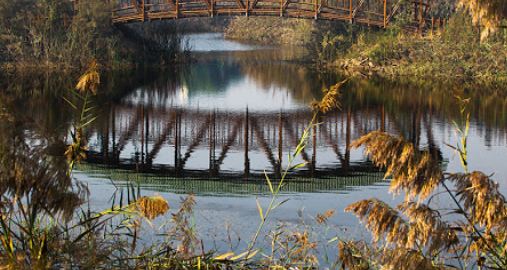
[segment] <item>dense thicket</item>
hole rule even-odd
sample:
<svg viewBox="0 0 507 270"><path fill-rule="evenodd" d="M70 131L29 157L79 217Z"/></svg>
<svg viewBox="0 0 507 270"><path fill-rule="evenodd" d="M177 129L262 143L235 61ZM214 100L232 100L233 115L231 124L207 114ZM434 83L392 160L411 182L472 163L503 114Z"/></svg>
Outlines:
<svg viewBox="0 0 507 270"><path fill-rule="evenodd" d="M74 3L68 0L0 0L0 61L18 67L39 65L63 67L81 67L89 63L91 59L96 59L105 66L110 66L124 64L131 64L139 59L136 55L142 54L146 57L157 47L157 53L161 50L170 50L162 41L167 42L173 39L172 32L165 29L163 35L152 29L145 36L143 31L134 32L131 27L118 28L111 24L111 9L110 4L102 0L90 0ZM174 57L174 45L172 51L166 58ZM157 55L157 60L161 58Z"/></svg>

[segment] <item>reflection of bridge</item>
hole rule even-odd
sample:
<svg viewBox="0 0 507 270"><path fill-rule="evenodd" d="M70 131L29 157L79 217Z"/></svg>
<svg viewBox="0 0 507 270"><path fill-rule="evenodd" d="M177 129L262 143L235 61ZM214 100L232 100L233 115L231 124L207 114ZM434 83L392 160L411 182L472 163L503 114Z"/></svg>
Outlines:
<svg viewBox="0 0 507 270"><path fill-rule="evenodd" d="M260 173L267 167L271 167L270 171L280 174L288 153L295 148L303 131L311 119L311 115L307 110L269 114L242 112L244 113L230 112L202 111L194 109L166 108L147 106L132 107L128 104L113 108L110 115L97 130L98 140L94 143L89 156L89 162L107 163L123 165L119 167L148 171L162 168L179 174L193 170L206 171L213 176L226 171L241 172L247 177L252 173ZM322 123L314 128L308 146L297 159L307 163L306 171L313 175L322 175L324 171L335 170L331 173L336 175L338 167L345 171L354 170L351 166L351 156L349 146L352 140L369 131L388 128L384 112L380 109L375 111L351 111L337 112L322 118ZM227 170L222 168L227 157L229 162ZM318 155L322 155L321 162L317 163ZM266 160L267 165L258 165ZM193 166L187 165L194 160ZM252 160L256 166L251 166Z"/></svg>
<svg viewBox="0 0 507 270"><path fill-rule="evenodd" d="M190 177L171 177L163 174L153 173L138 173L127 170L123 170L100 165L88 164L80 164L77 168L81 171L92 177L105 178L115 181L117 186L121 186L133 182L139 184L146 190L152 190L162 192L172 192L185 194L192 193L203 195L232 194L240 195L245 194L269 194L269 188L264 179L260 179L260 181L247 181L235 179ZM298 193L303 192L307 193L334 192L346 193L358 187L377 185L388 181L383 179L383 173L376 170L368 164L364 164L362 172L354 172L348 175L332 175L318 178L292 177L286 180L286 184L283 190L284 193Z"/></svg>
<svg viewBox="0 0 507 270"><path fill-rule="evenodd" d="M193 17L212 17L222 15L269 16L316 19L343 21L371 26L387 27L395 14L401 9L406 8L401 6L402 0L116 0L117 6L113 13L113 23L121 23L139 21L186 18ZM412 0L415 18L419 25L424 24L425 20L430 17L431 6L432 0Z"/></svg>

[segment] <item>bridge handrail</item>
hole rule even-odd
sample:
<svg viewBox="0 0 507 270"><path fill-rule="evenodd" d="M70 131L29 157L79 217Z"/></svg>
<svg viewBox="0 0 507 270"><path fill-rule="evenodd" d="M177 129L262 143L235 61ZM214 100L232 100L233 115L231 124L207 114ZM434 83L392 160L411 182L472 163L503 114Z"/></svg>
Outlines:
<svg viewBox="0 0 507 270"><path fill-rule="evenodd" d="M174 0L162 3L153 3L143 0L142 3L124 4L112 10L113 16L113 23L126 23L132 21L138 21L182 18L221 15L270 16L332 20L337 20L363 24L370 26L388 27L394 17L399 11L404 0L381 0L370 9L370 5L366 5L366 0L341 1L342 4L330 5L327 0L297 0L293 1L287 0L223 0L219 2L206 0L198 0L191 2L184 0ZM428 17L431 7L431 0L408 1L414 6L416 14L422 14L421 19L415 19L423 27L428 26L423 22L432 22L432 28L436 18Z"/></svg>

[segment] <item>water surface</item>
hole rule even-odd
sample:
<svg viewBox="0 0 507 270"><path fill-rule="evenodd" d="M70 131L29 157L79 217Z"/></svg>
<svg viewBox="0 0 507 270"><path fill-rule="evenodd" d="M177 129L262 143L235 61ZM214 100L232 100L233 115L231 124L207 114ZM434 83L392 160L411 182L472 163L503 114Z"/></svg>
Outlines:
<svg viewBox="0 0 507 270"><path fill-rule="evenodd" d="M128 183L139 185L143 195L162 194L173 208L177 208L181 195L196 193L195 224L207 247L225 251L229 249L228 235L241 242L235 248L240 249L254 232L259 221L256 205L256 198L266 207L269 200L269 190L264 179L264 171L274 179L279 177L305 128L312 117L308 104L322 97L322 90L342 80L345 76L330 72L322 73L299 61L300 52L227 41L218 34L195 34L187 37L188 43L193 50L196 61L189 65L168 70L131 71L124 74L105 75L100 93L96 100L98 118L87 136L90 146L88 161L78 167L77 179L87 184L91 193L91 207L98 210L109 207L113 195ZM282 223L291 228L304 224L321 232L313 217L330 209L336 209L336 215L329 221L333 229L318 237L324 240L334 236L359 238L366 235L356 218L342 211L347 205L358 200L374 197L393 203L400 200L388 193L388 182L362 153L362 149L351 149L349 143L370 131L382 130L401 135L422 149L429 149L434 156L441 159L446 171L462 171L459 158L449 146L457 143L454 121L460 120L459 105L453 94L472 98L470 108L472 119L469 141L469 161L471 169L494 175L503 192L507 192L505 161L507 157L506 146L507 95L503 89L470 89L465 86L426 81L415 83L372 78L351 80L342 91L341 109L320 117L319 125L314 128L307 147L294 161L307 164L293 173L283 190L282 199L290 200L273 214L269 227ZM40 75L5 82L0 106L15 117L23 134L35 144L46 141L51 153L57 153L68 137L73 115L61 97L73 83L70 79Z"/></svg>

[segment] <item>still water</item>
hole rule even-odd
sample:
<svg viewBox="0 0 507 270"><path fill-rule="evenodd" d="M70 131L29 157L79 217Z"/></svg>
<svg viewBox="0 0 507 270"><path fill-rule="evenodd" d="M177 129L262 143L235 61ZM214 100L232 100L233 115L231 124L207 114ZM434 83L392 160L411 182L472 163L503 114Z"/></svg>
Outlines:
<svg viewBox="0 0 507 270"><path fill-rule="evenodd" d="M97 101L99 117L87 136L90 148L87 162L78 167L77 178L88 186L91 198L90 205L97 210L109 207L114 194L128 183L139 185L143 195L159 194L166 198L174 209L178 207L181 196L191 193L196 195L197 205L194 218L196 229L207 248L222 251L244 248L259 222L256 199L265 207L269 203L268 188L264 180L264 172L276 179L287 164L287 156L293 152L303 131L311 119L310 103L321 98L323 89L343 80L347 76L328 72L319 72L301 60L301 52L294 48L284 49L246 44L224 40L220 34L194 34L186 37L186 43L192 48L195 61L188 65L160 71L141 70L106 76ZM363 155L361 149L350 149L350 143L367 132L379 129L402 135L421 148L428 149L441 158L446 169L452 172L461 171L460 159L448 145L456 145L457 136L453 122L460 119L459 107L454 94L472 98L470 107L472 119L469 142L469 161L472 170L481 170L499 180L503 192L507 193L505 162L507 158L507 96L504 90L469 88L466 84L452 85L431 81L393 81L372 78L351 80L342 91L341 109L321 117L318 125L312 131L307 147L296 159L296 163L307 163L304 167L294 172L283 190L282 199L288 199L287 203L273 213L268 228L283 224L289 228L311 228L322 241L333 237L358 238L367 235L355 217L342 211L346 206L358 200L374 197L393 203L400 201L388 192L388 183ZM1 99L0 106L19 119L27 136L35 142L45 140L56 148L66 139L72 117L61 97L68 79L41 76L7 81ZM327 230L319 228L313 217L330 209L336 210L336 214L330 219ZM336 250L331 248L320 252L336 256ZM20 97L18 93L29 92L29 96Z"/></svg>

